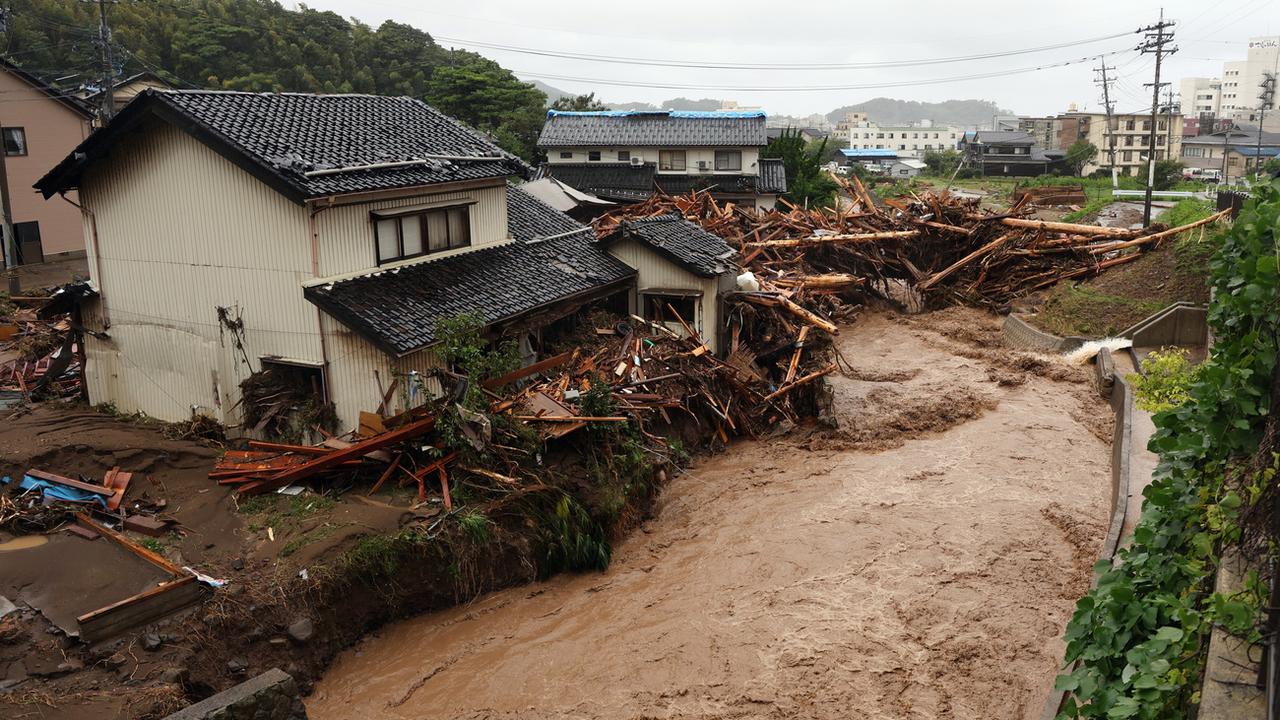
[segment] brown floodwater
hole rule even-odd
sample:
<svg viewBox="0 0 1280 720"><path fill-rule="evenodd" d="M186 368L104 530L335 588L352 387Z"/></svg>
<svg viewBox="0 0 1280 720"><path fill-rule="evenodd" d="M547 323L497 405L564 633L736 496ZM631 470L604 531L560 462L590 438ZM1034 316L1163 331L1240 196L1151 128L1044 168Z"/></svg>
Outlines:
<svg viewBox="0 0 1280 720"><path fill-rule="evenodd" d="M841 352L861 373L834 380L843 431L827 437L738 443L726 453L701 460L666 487L658 514L617 548L611 569L485 595L466 605L390 625L339 656L305 704L313 720L357 718L1037 718L1063 650L1059 637L1077 597L1085 591L1106 523L1109 449L1085 421L1108 411L1083 385L1022 374L1020 384L929 329L932 323L870 316L841 332ZM993 323L978 314L961 315L964 322Z"/></svg>

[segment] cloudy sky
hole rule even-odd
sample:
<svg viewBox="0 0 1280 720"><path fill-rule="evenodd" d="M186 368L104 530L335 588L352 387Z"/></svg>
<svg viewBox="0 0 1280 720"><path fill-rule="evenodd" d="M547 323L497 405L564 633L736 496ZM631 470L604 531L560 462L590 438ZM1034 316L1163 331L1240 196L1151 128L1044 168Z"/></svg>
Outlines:
<svg viewBox="0 0 1280 720"><path fill-rule="evenodd" d="M453 2L398 0L308 0L305 4L376 25L390 18L430 32L442 45L469 48L494 59L526 80L538 80L573 93L593 92L609 101L659 101L676 96L727 98L776 113L803 115L882 96L911 100L988 99L1021 114L1056 114L1074 102L1082 109L1100 109L1100 92L1093 82L1100 53L1117 71L1117 111L1149 107L1153 57L1133 51L1141 38L1132 31L1156 21L1162 4L1140 0L1075 0L1071 2L970 2L911 0L866 3L813 0L796 5L776 0L646 0L639 2L492 0ZM1280 7L1272 0L1173 0L1163 3L1165 16L1174 20L1178 52L1166 61L1162 81L1194 75L1219 76L1223 60L1243 59L1248 38L1280 34ZM612 62L550 56L547 52L623 60ZM862 66L827 68L777 67L796 64ZM1017 53L982 59L955 59L1009 52ZM916 60L946 60L922 65ZM633 64L633 58L656 64Z"/></svg>

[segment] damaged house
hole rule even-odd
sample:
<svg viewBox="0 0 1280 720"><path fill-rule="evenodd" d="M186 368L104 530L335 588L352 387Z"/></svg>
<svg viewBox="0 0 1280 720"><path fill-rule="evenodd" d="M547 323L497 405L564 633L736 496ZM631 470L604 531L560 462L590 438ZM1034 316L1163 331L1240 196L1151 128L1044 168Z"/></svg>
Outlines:
<svg viewBox="0 0 1280 720"><path fill-rule="evenodd" d="M530 169L484 137L418 100L402 97L147 90L35 184L46 197L78 191L93 286L99 293L81 309L86 328L87 388L91 401L167 420L184 420L199 412L232 426L242 422L241 382L267 367L295 378L334 406L340 426L353 427L362 411L401 409L441 390L431 373L442 365L434 350L441 320L462 313L476 313L493 334L516 338L529 362L537 356L543 329L592 302L610 302L625 311L637 272L597 245L590 229L508 183Z"/></svg>
<svg viewBox="0 0 1280 720"><path fill-rule="evenodd" d="M659 191L678 196L693 190L709 190L717 200L763 210L772 209L779 195L786 192L787 182L782 160L759 157L768 142L765 113L760 111L610 111L580 112L550 110L537 144L548 156L539 173L578 190L606 200L627 203L641 202Z"/></svg>

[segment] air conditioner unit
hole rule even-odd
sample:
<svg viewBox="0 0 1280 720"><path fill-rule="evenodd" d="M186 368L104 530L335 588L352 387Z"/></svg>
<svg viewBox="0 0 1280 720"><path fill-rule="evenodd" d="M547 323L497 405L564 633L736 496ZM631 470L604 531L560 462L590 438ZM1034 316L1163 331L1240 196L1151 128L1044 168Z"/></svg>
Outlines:
<svg viewBox="0 0 1280 720"><path fill-rule="evenodd" d="M708 161L698 161L697 165L699 170L708 170Z"/></svg>
<svg viewBox="0 0 1280 720"><path fill-rule="evenodd" d="M644 161L642 157L632 156L630 159L630 164L633 166L639 166L644 164Z"/></svg>

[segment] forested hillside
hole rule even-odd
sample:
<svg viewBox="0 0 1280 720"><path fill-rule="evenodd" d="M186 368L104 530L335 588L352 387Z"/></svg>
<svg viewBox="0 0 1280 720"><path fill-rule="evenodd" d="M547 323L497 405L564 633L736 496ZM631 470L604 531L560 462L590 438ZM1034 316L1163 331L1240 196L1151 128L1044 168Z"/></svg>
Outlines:
<svg viewBox="0 0 1280 720"><path fill-rule="evenodd" d="M436 44L427 32L389 20L376 29L333 13L306 9L291 11L270 0L144 0L107 5L119 76L150 70L179 86L254 91L360 92L418 97L492 135L502 146L531 160L544 115L545 95L494 62L470 52L449 50ZM0 47L14 63L65 88L101 81L101 52L97 39L97 5L76 0L10 0Z"/></svg>

